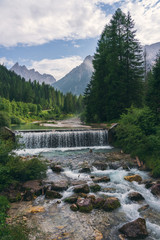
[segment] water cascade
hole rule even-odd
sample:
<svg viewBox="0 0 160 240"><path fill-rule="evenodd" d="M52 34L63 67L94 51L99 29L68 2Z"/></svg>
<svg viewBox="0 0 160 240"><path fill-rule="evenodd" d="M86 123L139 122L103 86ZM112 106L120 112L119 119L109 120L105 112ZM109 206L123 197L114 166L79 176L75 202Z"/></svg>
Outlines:
<svg viewBox="0 0 160 240"><path fill-rule="evenodd" d="M107 146L108 144L108 131L106 130L63 130L65 131L56 130L54 131L50 131L32 132L17 132L16 134L21 136L20 141L21 144L25 144L25 147L30 149L37 148L63 148L80 147L101 146Z"/></svg>

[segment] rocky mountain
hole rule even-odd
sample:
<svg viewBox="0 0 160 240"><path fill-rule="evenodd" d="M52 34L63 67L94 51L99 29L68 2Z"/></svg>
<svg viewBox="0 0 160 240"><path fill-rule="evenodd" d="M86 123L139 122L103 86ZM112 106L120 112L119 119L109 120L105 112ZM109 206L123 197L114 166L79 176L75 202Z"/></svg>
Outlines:
<svg viewBox="0 0 160 240"><path fill-rule="evenodd" d="M56 80L52 75L46 74L41 74L37 71L33 70L35 69L30 69L30 70L25 67L27 66L20 66L17 62L10 70L15 72L18 76L19 75L24 78L28 81L30 79L32 81L36 80L37 82L38 80L41 85L43 81L44 82L47 84L53 84Z"/></svg>
<svg viewBox="0 0 160 240"><path fill-rule="evenodd" d="M146 51L146 56L147 68L148 70L152 68L153 65L156 58L156 56L160 50L160 42L157 42L159 43L155 43L150 45L145 45L144 48Z"/></svg>
<svg viewBox="0 0 160 240"><path fill-rule="evenodd" d="M83 63L78 66L70 71L70 72L58 81L52 84L52 86L61 91L64 93L71 92L76 95L78 95L83 94L85 89L87 85L90 81L92 74L93 70L93 66L92 63L93 57L89 55L84 59Z"/></svg>

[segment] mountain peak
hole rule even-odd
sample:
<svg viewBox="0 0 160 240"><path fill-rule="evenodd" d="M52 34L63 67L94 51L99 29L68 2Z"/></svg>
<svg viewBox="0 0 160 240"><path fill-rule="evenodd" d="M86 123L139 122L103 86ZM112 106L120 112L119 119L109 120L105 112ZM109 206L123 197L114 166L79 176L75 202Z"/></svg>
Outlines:
<svg viewBox="0 0 160 240"><path fill-rule="evenodd" d="M93 56L89 55L84 59L83 63L84 61L84 63L88 61L92 62L93 58Z"/></svg>

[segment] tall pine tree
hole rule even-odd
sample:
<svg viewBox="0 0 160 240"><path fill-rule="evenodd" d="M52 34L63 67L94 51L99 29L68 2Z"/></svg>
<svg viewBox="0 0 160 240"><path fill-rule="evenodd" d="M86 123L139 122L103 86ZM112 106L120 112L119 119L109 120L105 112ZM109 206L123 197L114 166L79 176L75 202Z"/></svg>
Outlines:
<svg viewBox="0 0 160 240"><path fill-rule="evenodd" d="M85 94L86 114L87 121L109 121L115 119L117 119L124 110L129 107L133 104L136 106L140 106L142 97L142 87L143 71L142 50L139 42L135 39L135 35L134 24L129 13L128 13L127 17L119 8L113 16L109 24L105 28L98 43L95 55L94 56L93 65L95 70L93 74L92 79L86 90Z"/></svg>

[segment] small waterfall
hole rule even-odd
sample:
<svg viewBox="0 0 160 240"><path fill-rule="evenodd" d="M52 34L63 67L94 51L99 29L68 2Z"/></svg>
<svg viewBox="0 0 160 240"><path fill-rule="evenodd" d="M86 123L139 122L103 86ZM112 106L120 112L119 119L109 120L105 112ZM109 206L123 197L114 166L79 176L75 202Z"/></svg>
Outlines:
<svg viewBox="0 0 160 240"><path fill-rule="evenodd" d="M104 146L108 145L108 131L106 130L68 130L70 131L65 130L63 131L53 131L33 132L16 132L18 133L16 134L21 136L20 140L20 144L25 144L26 149L27 148L60 148L81 147L100 146Z"/></svg>

